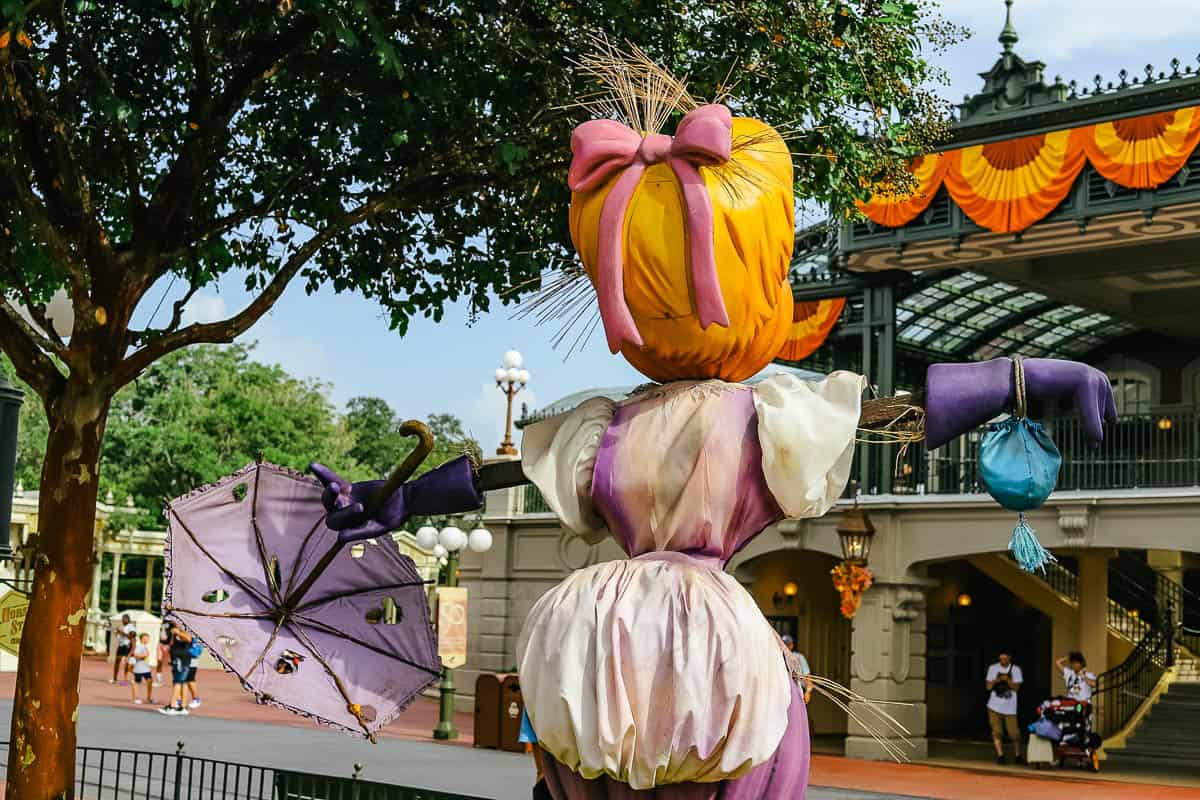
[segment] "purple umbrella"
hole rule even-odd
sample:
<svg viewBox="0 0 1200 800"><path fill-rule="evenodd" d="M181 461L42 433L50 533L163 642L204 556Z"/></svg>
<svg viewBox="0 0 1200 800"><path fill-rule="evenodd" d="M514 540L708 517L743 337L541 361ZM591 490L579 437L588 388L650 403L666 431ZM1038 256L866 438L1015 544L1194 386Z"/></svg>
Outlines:
<svg viewBox="0 0 1200 800"><path fill-rule="evenodd" d="M321 484L313 478L262 461L169 503L164 610L198 639L262 701L374 740L376 732L393 720L420 691L440 677L440 665L423 580L389 535L353 544L327 526ZM389 480L378 499L386 498L419 465L432 441L424 431L422 443Z"/></svg>

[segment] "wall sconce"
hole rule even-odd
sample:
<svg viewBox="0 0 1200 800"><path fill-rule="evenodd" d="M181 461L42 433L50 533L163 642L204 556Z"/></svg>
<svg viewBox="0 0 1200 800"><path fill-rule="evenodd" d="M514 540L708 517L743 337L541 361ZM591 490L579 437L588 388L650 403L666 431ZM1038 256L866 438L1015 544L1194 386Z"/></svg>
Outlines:
<svg viewBox="0 0 1200 800"><path fill-rule="evenodd" d="M960 593L956 599L956 606L963 608L971 607L973 601L972 596L966 593Z"/></svg>
<svg viewBox="0 0 1200 800"><path fill-rule="evenodd" d="M1156 423L1158 430L1165 432L1170 431L1173 427L1173 420L1167 416L1163 416L1158 419Z"/></svg>
<svg viewBox="0 0 1200 800"><path fill-rule="evenodd" d="M778 591L774 593L772 600L774 606L777 610L792 605L798 592L798 585L793 581L788 581L783 587L782 592Z"/></svg>

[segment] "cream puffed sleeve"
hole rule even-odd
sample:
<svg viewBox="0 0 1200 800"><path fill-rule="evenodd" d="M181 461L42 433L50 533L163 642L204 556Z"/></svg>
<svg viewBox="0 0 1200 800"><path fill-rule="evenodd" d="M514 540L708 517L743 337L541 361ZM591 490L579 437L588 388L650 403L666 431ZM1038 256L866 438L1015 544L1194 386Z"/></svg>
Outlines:
<svg viewBox="0 0 1200 800"><path fill-rule="evenodd" d="M807 381L788 374L774 375L753 387L764 475L768 487L786 516L795 519L822 516L836 501L848 481L860 415L865 378L851 372L837 371L819 381Z"/></svg>
<svg viewBox="0 0 1200 800"><path fill-rule="evenodd" d="M522 471L540 491L547 503L567 528L591 545L603 540L608 533L604 520L596 513L591 500L592 479L598 448L614 414L615 404L607 398L597 397L586 401L572 411L537 422L525 428L522 441Z"/></svg>

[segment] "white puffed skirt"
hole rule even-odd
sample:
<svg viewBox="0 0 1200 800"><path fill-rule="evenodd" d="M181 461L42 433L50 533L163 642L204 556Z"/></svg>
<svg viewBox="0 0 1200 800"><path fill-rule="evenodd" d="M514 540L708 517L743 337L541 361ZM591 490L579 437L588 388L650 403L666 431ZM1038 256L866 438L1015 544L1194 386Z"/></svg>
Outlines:
<svg viewBox="0 0 1200 800"><path fill-rule="evenodd" d="M739 777L772 758L787 728L792 687L778 637L745 589L715 562L673 552L657 552L626 560L602 563L576 572L541 597L528 616L516 648L525 706L541 746L563 765L589 779L607 775L638 790L682 782L714 782Z"/></svg>

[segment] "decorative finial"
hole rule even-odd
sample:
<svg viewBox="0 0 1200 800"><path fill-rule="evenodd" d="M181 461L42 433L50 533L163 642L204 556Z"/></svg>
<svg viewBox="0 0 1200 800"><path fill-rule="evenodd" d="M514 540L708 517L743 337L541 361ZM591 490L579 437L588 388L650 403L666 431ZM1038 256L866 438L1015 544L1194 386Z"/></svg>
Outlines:
<svg viewBox="0 0 1200 800"><path fill-rule="evenodd" d="M1003 46L1004 53L1008 54L1012 52L1013 47L1019 38L1017 33L1012 23L1011 14L1011 9L1013 4L1013 0L1005 0L1006 10L1006 18L1005 25L999 36L999 40Z"/></svg>

